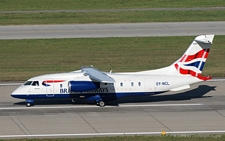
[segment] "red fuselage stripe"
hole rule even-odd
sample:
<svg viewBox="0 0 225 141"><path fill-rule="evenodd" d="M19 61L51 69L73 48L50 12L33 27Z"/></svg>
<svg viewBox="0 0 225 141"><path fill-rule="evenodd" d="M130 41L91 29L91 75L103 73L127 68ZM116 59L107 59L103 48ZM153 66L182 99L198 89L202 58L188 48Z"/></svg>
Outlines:
<svg viewBox="0 0 225 141"><path fill-rule="evenodd" d="M64 82L66 80L45 80L44 83L53 83Z"/></svg>

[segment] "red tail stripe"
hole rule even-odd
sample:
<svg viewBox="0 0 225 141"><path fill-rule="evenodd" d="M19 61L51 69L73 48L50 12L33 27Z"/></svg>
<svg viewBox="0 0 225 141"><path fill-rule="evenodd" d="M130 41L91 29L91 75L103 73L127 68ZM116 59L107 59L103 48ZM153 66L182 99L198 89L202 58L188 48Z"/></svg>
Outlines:
<svg viewBox="0 0 225 141"><path fill-rule="evenodd" d="M206 52L205 56L203 57L206 58L207 58L209 53L209 50L211 49L207 49Z"/></svg>
<svg viewBox="0 0 225 141"><path fill-rule="evenodd" d="M203 50L202 50L197 53L192 55L188 55L184 61L185 62L187 62L197 58L204 58L202 57L207 58L208 56L208 54L210 49L205 49ZM181 62L183 62L184 57L184 55L180 61ZM203 56L204 54L205 52L205 56Z"/></svg>
<svg viewBox="0 0 225 141"><path fill-rule="evenodd" d="M181 74L189 74L189 70L184 69L180 68L179 70ZM191 71L191 70L190 69L190 71Z"/></svg>
<svg viewBox="0 0 225 141"><path fill-rule="evenodd" d="M180 69L178 65L179 64L175 64L175 68L182 74L184 75L189 74L194 77L198 77L197 78L205 81L211 79L213 78L209 76L203 76L199 73L197 73L191 70L188 70L181 68ZM179 68L179 70L177 69Z"/></svg>
<svg viewBox="0 0 225 141"><path fill-rule="evenodd" d="M197 78L198 78L205 81L208 80L212 79L212 77L210 76L203 76L200 74L198 74Z"/></svg>
<svg viewBox="0 0 225 141"><path fill-rule="evenodd" d="M175 67L178 71L178 66L179 68L178 64L175 64Z"/></svg>
<svg viewBox="0 0 225 141"><path fill-rule="evenodd" d="M186 54L184 54L180 61L181 63L183 61L186 56Z"/></svg>

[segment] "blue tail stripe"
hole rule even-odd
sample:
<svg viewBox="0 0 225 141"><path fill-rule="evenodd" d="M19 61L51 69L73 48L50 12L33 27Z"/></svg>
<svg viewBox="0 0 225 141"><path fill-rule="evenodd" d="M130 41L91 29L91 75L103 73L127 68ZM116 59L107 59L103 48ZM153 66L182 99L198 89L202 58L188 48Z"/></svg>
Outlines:
<svg viewBox="0 0 225 141"><path fill-rule="evenodd" d="M187 64L183 64L186 66L193 66L197 68L198 68L200 63L202 62L200 61L198 61L193 63Z"/></svg>
<svg viewBox="0 0 225 141"><path fill-rule="evenodd" d="M205 62L201 61L196 61L198 62L194 62L189 64L183 64L186 66L192 66L197 68L201 71L202 71L204 66ZM200 66L200 67L199 68L199 66Z"/></svg>
<svg viewBox="0 0 225 141"><path fill-rule="evenodd" d="M201 67L200 65L200 69L202 72L205 62L202 62Z"/></svg>
<svg viewBox="0 0 225 141"><path fill-rule="evenodd" d="M200 61L198 61L195 63L195 67L198 68L200 63Z"/></svg>

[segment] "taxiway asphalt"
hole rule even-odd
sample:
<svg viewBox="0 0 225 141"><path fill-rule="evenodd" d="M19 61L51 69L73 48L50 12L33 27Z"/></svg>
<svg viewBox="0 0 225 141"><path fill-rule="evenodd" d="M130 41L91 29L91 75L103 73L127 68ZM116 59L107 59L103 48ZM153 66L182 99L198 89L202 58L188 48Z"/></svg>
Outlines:
<svg viewBox="0 0 225 141"><path fill-rule="evenodd" d="M138 37L161 36L193 36L205 34L225 35L225 21L220 21L218 22L177 22L143 23L128 23L106 24L72 24L50 25L18 25L0 26L0 39L42 39L63 38L95 38L118 37Z"/></svg>
<svg viewBox="0 0 225 141"><path fill-rule="evenodd" d="M98 107L92 104L77 103L73 104L68 100L42 101L43 100L38 101L34 107L26 107L24 101L25 100L15 99L10 96L11 92L19 86L13 85L0 85L0 138L53 137L63 137L104 136L146 134L160 134L163 130L170 134L220 133L225 133L225 81L211 81L209 82L203 82L192 85L190 89L177 92L170 92L158 95L152 96L136 97L124 98L111 102L105 107Z"/></svg>
<svg viewBox="0 0 225 141"><path fill-rule="evenodd" d="M216 10L224 10L225 8L225 7L195 7L191 8L135 8L117 9L108 9L90 10L28 10L10 11L0 11L0 13L8 14L15 13L63 13L82 13L99 12L120 12L137 11L182 11L190 11L190 10L194 11L199 10L203 11Z"/></svg>

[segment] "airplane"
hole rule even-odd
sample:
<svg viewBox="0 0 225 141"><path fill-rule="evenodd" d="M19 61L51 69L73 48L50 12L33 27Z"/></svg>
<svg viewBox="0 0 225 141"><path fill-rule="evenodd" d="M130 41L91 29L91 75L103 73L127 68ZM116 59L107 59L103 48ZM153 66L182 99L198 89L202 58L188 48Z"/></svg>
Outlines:
<svg viewBox="0 0 225 141"><path fill-rule="evenodd" d="M87 102L92 102L97 104L98 106L103 107L105 106L105 102L118 99L123 97L134 96L140 96L157 94L169 91L178 91L190 88L190 84L208 80L212 78L211 76L202 76L201 74L210 50L214 36L215 35L201 35L196 37L181 58L180 58L169 66L162 68L154 70L141 71L137 72L130 72L118 73L106 72L100 71L92 66L82 67L80 70L64 73L51 74L43 75L31 78L18 88L12 92L11 96L15 98L24 99L26 100L26 106L29 107L34 105L34 99L47 99L68 98L74 101L77 99L83 100Z"/></svg>

